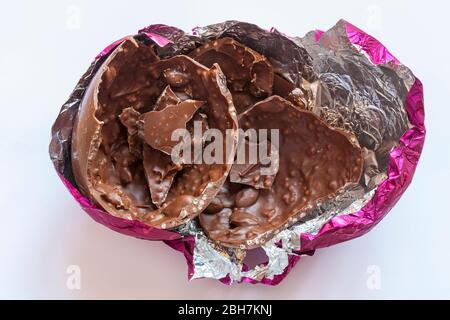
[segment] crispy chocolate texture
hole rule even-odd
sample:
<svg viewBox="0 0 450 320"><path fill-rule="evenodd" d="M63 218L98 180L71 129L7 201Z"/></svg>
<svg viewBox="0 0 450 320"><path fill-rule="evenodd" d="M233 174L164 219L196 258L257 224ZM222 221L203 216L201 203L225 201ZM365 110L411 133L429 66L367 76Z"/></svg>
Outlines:
<svg viewBox="0 0 450 320"><path fill-rule="evenodd" d="M234 134L237 130L237 121L231 95L226 86L225 78L217 64L208 69L186 56L177 56L161 61L155 53L153 45L128 38L110 54L92 80L83 98L74 126L72 140L72 165L76 182L83 193L112 215L128 219L136 219L158 228L172 228L182 224L199 214L215 196L229 172L236 147L235 139L232 143L228 161L215 165L184 166L172 163L165 144L158 144L157 140L167 138L167 126L172 126L191 129L193 119L201 119L207 127L218 129L224 133L229 128ZM155 131L149 134L146 130L149 126Z"/></svg>
<svg viewBox="0 0 450 320"><path fill-rule="evenodd" d="M205 101L186 100L176 105L170 105L159 111L150 111L142 115L143 127L143 138L146 143L152 147L169 155L171 155L173 148L180 142L172 139L172 134L175 130L182 129L186 129L186 124L192 119L194 115L201 106L205 104Z"/></svg>
<svg viewBox="0 0 450 320"><path fill-rule="evenodd" d="M139 121L141 114L132 107L130 107L122 110L119 116L121 122L127 129L127 138L129 150L133 154L138 157L141 157L142 153L142 140L138 137L139 127Z"/></svg>
<svg viewBox="0 0 450 320"><path fill-rule="evenodd" d="M269 96L272 94L273 80L274 75L272 66L266 57L234 40L231 38L222 38L207 43L191 52L189 56L204 65L210 67L215 63L219 64L226 77L229 89L233 96L233 100L238 113L242 112L256 101Z"/></svg>
<svg viewBox="0 0 450 320"><path fill-rule="evenodd" d="M137 219L158 228L174 228L199 215L200 224L211 239L227 247L252 248L258 246L284 228L304 217L307 211L321 201L335 196L349 184L358 182L362 169L361 150L353 136L345 132L332 129L311 112L302 109L305 98L302 91L280 75L276 74L266 57L230 38L222 38L203 45L190 53L190 57L181 55L161 60L155 53L153 46L129 38L113 51L101 67L88 88L75 123L72 141L72 163L75 179L82 192L112 215L129 219ZM231 150L226 138L223 142L224 155L221 162L212 164L173 162L171 156L173 149L181 141L172 141L171 134L177 129L185 129L192 134L195 130L194 121L198 121L203 131L210 128L217 129L225 135L230 128L233 134ZM269 147L278 155L274 172L264 175L262 170L267 163L232 163L236 153L238 124L235 105L239 107L239 127L243 129L280 129L280 145ZM207 146L208 142L203 139L192 141L192 152L197 145Z"/></svg>
<svg viewBox="0 0 450 320"><path fill-rule="evenodd" d="M201 225L210 238L225 246L245 248L257 247L281 230L296 222L305 215L306 210L317 205L321 201L334 197L346 186L359 181L362 171L362 155L356 139L349 133L331 128L311 112L297 108L288 101L278 96L272 96L256 104L240 116L239 125L245 130L249 128L260 129L280 129L279 160L279 168L274 182L269 189L260 189L228 181L221 189L217 197L199 218Z"/></svg>
<svg viewBox="0 0 450 320"><path fill-rule="evenodd" d="M272 95L279 95L287 99L297 106L304 108L306 104L304 92L289 81L285 79L280 75L274 73L274 69L270 62L265 56L229 37L225 37L211 41L192 51L189 56L204 65L209 67L215 63L219 64L227 79L229 89L232 94L235 107L239 114L251 107L256 103Z"/></svg>
<svg viewBox="0 0 450 320"><path fill-rule="evenodd" d="M173 163L171 157L168 155L162 154L148 145L144 144L143 151L143 165L150 191L151 199L154 205L158 207L162 206L172 185L175 176L183 167L182 165ZM172 90L168 84L157 100L154 106L153 112L165 110L169 106L179 105L182 101ZM135 121L135 125L143 135L143 121L139 122ZM142 119L140 113L138 119Z"/></svg>
<svg viewBox="0 0 450 320"><path fill-rule="evenodd" d="M162 154L156 150L147 145L144 145L143 150L143 164L149 187L152 202L158 207L161 207L166 199L168 193L171 187L176 174L183 168L182 165L173 163L170 156L165 154Z"/></svg>
<svg viewBox="0 0 450 320"><path fill-rule="evenodd" d="M156 106L161 110L147 112L141 116L142 126L142 133L143 139L146 143L143 153L144 157L144 167L150 190L152 201L156 206L161 207L167 196L177 172L183 168L182 163L175 163L172 161L171 154L173 147L180 142L171 139L171 134L177 129L186 129L188 122L193 118L197 111L206 102L193 100L186 100L182 102L171 90L168 86L157 101ZM178 104L167 105L165 104L176 103Z"/></svg>
<svg viewBox="0 0 450 320"><path fill-rule="evenodd" d="M257 189L266 189L270 188L275 180L279 167L278 158L279 160L279 151L270 142L263 141L256 144L245 141L243 147L245 150L245 162L241 163L235 162L230 171L229 178L230 182L243 184L251 186ZM254 150L258 150L259 143L267 143L268 147L268 151L271 156L262 154L258 162L251 162L248 156L251 152L255 153ZM270 165L273 171L268 173L262 172L262 169ZM275 163L270 160L273 158ZM252 144L255 148L251 148Z"/></svg>

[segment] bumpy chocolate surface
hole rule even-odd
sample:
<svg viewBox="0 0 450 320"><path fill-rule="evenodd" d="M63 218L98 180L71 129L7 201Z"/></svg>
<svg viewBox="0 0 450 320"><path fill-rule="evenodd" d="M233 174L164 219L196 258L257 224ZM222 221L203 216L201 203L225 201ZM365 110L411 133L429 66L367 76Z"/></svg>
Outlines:
<svg viewBox="0 0 450 320"><path fill-rule="evenodd" d="M279 168L271 188L260 188L242 183L233 183L228 180L206 211L200 215L200 223L210 238L226 246L235 247L255 247L282 228L287 227L301 218L303 209L316 205L318 201L335 196L339 189L350 183L358 183L362 170L362 162L361 151L349 134L330 128L313 113L305 110L300 110L288 101L278 96L273 96L256 104L241 115L239 119L239 126L243 129L279 129L280 140L279 145ZM253 178L263 181L266 177L255 174Z"/></svg>
<svg viewBox="0 0 450 320"><path fill-rule="evenodd" d="M274 73L274 69L271 63L266 57L255 51L230 38L225 37L208 43L192 51L189 55L195 60L208 67L216 63L220 65L222 70L226 77L229 90L232 94L235 107L239 114L243 112L252 106L257 102L262 100L273 94L279 95L288 99L299 107L304 107L304 96L302 90L296 87L281 76Z"/></svg>
<svg viewBox="0 0 450 320"><path fill-rule="evenodd" d="M200 224L211 239L227 247L254 248L304 216L304 212L323 200L333 197L349 184L359 182L362 170L361 150L352 134L332 129L307 109L304 92L276 72L271 60L231 38L218 39L202 45L189 53L161 59L155 52L153 45L128 38L110 54L94 77L83 98L75 123L72 140L72 164L74 176L80 190L94 202L113 215L129 219L137 219L158 228L174 228L198 216ZM198 122L202 130L218 129L225 138L227 129L231 131L232 140L223 139L223 157L219 163L196 162L195 147L207 147L210 142L196 136L192 143L193 162L172 159L171 154L178 141L173 141L171 136L175 129L185 129L192 134ZM270 173L264 173L262 163L238 163L236 158L238 129L278 129L280 138L279 145L271 145L268 151L277 154L276 169ZM251 142L245 142L243 147L250 147Z"/></svg>
<svg viewBox="0 0 450 320"><path fill-rule="evenodd" d="M186 125L193 117L197 111L206 102L193 100L186 100L178 104L170 105L159 111L153 111L145 113L142 117L143 125L143 138L146 143L154 148L167 154L167 155L171 155L174 147L180 142L172 139L172 134L175 130L182 129L186 129Z"/></svg>
<svg viewBox="0 0 450 320"><path fill-rule="evenodd" d="M217 129L224 133L228 128L234 133L237 129L237 121L231 95L226 86L225 78L217 64L207 68L184 55L162 60L155 55L153 46L138 42L132 38L127 38L105 61L89 86L81 104L74 128L72 140L72 163L75 179L82 192L111 214L128 219L137 219L159 228L172 228L184 223L201 212L215 196L230 170L232 161L224 161L220 164L193 164L173 163L169 154L172 148L168 136L174 129L183 128L191 129L193 119L201 119L208 127ZM234 157L234 145L230 157Z"/></svg>

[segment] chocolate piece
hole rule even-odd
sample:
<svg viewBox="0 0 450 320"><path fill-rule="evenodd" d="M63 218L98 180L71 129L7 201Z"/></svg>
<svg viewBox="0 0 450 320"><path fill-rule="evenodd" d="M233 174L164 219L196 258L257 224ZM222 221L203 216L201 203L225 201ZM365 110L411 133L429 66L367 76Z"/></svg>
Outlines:
<svg viewBox="0 0 450 320"><path fill-rule="evenodd" d="M147 145L144 145L143 152L143 164L149 187L152 202L158 207L162 206L172 185L174 179L177 172L184 167L180 164L174 164L169 155L162 154L156 150Z"/></svg>
<svg viewBox="0 0 450 320"><path fill-rule="evenodd" d="M173 148L180 142L172 139L172 133L178 129L186 129L187 122L189 122L200 107L206 103L203 101L187 100L175 105L170 105L159 111L150 111L142 115L143 127L143 139L148 145L169 155L171 155Z"/></svg>
<svg viewBox="0 0 450 320"><path fill-rule="evenodd" d="M112 215L128 219L136 219L158 228L172 228L184 223L201 212L215 196L229 172L236 147L235 138L231 142L230 151L224 164L180 166L172 163L164 144L157 145L154 132L143 139L146 126L154 127L160 137L167 137L168 131L160 130L166 125L175 125L167 120L172 117L178 127L192 128L193 124L188 120L193 117L207 122L206 127L217 129L224 133L228 128L235 136L237 129L236 113L223 75L217 64L208 69L186 56L177 56L162 61L155 55L153 46L128 38L110 54L92 80L83 98L74 126L72 140L72 162L75 179L81 191L93 201ZM162 116L163 121L157 124L152 115ZM167 152L151 148L144 140ZM205 116L195 116L196 111Z"/></svg>
<svg viewBox="0 0 450 320"><path fill-rule="evenodd" d="M261 99L254 96L247 92L232 92L233 100L233 102L235 106L238 113L239 114L243 112L249 108L254 104L259 101L261 101Z"/></svg>
<svg viewBox="0 0 450 320"><path fill-rule="evenodd" d="M193 163L197 163L201 162L200 156L202 156L201 152L198 153L196 150L203 151L206 143L206 138L203 134L198 136L195 131L201 130L202 133L205 133L209 128L207 117L204 113L197 112L194 116L192 120L187 124L187 128L192 138L191 142L192 142L191 152L193 159Z"/></svg>
<svg viewBox="0 0 450 320"><path fill-rule="evenodd" d="M280 75L274 73L274 68L266 57L231 38L225 37L209 42L194 50L188 55L205 66L211 66L215 63L219 64L226 77L229 88L232 94L235 107L239 114L250 108L254 104L273 94L282 96L297 106L303 109L306 105L305 93L300 89Z"/></svg>
<svg viewBox="0 0 450 320"><path fill-rule="evenodd" d="M151 194L152 201L156 206L161 207L167 196L177 172L184 168L181 163L173 163L171 156L172 148L180 142L171 139L172 132L177 129L186 129L186 125L193 118L197 111L205 102L200 101L190 100L181 101L168 86L163 92L155 105L161 111L151 111L146 113L141 117L143 124L143 139L148 145L144 145L144 167ZM202 142L193 141L194 149L196 143ZM166 104L177 103L179 104L168 105ZM160 154L158 150L166 154Z"/></svg>
<svg viewBox="0 0 450 320"><path fill-rule="evenodd" d="M352 134L338 130L332 129L311 112L297 108L288 101L278 96L272 96L256 104L240 116L239 123L241 129L280 129L279 162L279 169L273 184L269 189L259 189L228 181L218 194L217 199L199 217L201 225L210 238L225 246L247 248L257 247L280 231L304 217L306 211L320 202L333 197L349 184L358 182L362 172L362 159L361 150Z"/></svg>
<svg viewBox="0 0 450 320"><path fill-rule="evenodd" d="M111 140L115 143L122 143L128 139L122 133L121 124L115 121L115 116L121 113L123 109L133 106L134 109L138 109L148 102L154 87L146 80L143 65L158 61L151 46L138 46L134 39L130 38L119 46L100 67L87 88L75 120L72 136L71 155L73 172L75 180L82 193L92 198L92 183L90 178L93 159L98 152L111 152ZM121 89L115 82L124 82L123 88L129 91L129 95L121 96L117 94ZM132 88L145 88L138 92ZM111 134L104 137L103 131ZM107 103L112 99L115 103ZM116 70L121 70L120 75ZM117 95L119 98L111 98ZM139 200L145 201L145 198ZM138 193L145 194L148 192Z"/></svg>
<svg viewBox="0 0 450 320"><path fill-rule="evenodd" d="M259 98L264 98L272 94L273 78L273 69L267 58L255 51L230 38L222 38L211 42L207 43L191 52L189 56L204 65L210 67L215 63L219 64L226 77L229 89L233 96L233 100L237 111L240 113L253 104Z"/></svg>
<svg viewBox="0 0 450 320"><path fill-rule="evenodd" d="M127 128L127 132L128 136L127 139L130 153L131 152L137 157L141 157L142 149L142 142L138 136L139 126L138 122L141 116L141 114L132 107L123 109L123 110L119 116L121 123Z"/></svg>
<svg viewBox="0 0 450 320"><path fill-rule="evenodd" d="M155 104L153 111L160 111L166 108L167 106L172 105L178 105L181 101L181 99L174 93L170 87L171 86L167 86L161 94Z"/></svg>
<svg viewBox="0 0 450 320"><path fill-rule="evenodd" d="M152 202L158 207L162 206L166 198L177 172L183 168L181 164L174 164L170 156L162 154L148 145L144 145L143 152L143 164L149 187ZM169 106L175 106L181 103L181 99L173 92L168 84L156 102L153 110L154 112L163 110ZM141 125L141 127L145 127L145 125Z"/></svg>
<svg viewBox="0 0 450 320"><path fill-rule="evenodd" d="M283 97L289 101L296 106L301 108L305 108L307 104L306 101L306 95L303 89L297 87L289 81L277 74L275 74L273 84L273 94Z"/></svg>
<svg viewBox="0 0 450 320"><path fill-rule="evenodd" d="M237 163L236 160L230 171L229 177L231 182L249 185L257 189L261 189L263 188L267 189L271 187L276 177L279 167L279 153L275 146L271 143L266 141L259 141L259 145L245 141L242 147L246 149L245 154L246 158L244 163ZM261 154L258 162L253 162L249 161L249 156L250 152L255 153L255 150L258 150L260 143L267 143L268 147L268 154ZM269 165L271 169L269 173L262 172L263 167L268 169ZM273 159L273 164L271 159Z"/></svg>

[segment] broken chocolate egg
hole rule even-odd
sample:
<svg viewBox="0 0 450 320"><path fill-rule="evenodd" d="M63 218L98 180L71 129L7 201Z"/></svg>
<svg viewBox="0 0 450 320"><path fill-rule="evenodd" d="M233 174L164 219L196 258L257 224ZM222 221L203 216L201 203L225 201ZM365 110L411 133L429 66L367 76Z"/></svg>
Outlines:
<svg viewBox="0 0 450 320"><path fill-rule="evenodd" d="M72 140L72 163L75 178L82 192L112 215L129 219L136 219L158 228L174 228L199 215L200 224L211 239L225 246L251 248L256 247L306 214L306 209L316 205L319 201L333 197L344 187L359 180L362 169L361 150L350 133L332 129L314 114L303 109L301 90L274 71L270 62L266 57L230 38L218 39L204 44L190 53L161 59L155 53L153 46L128 37L107 58L91 82L84 97L75 123ZM258 142L245 137L241 145L238 128L248 132L267 132ZM259 158L257 162L250 161L251 148L258 150ZM211 129L223 137L194 134L199 130L208 133ZM207 152L215 161L209 162L203 158ZM225 152L217 155L217 143ZM186 134L195 138L185 141ZM240 112L238 122L235 104ZM239 156L242 146L245 156ZM184 134L174 136L180 129ZM231 139L222 138L231 135Z"/></svg>

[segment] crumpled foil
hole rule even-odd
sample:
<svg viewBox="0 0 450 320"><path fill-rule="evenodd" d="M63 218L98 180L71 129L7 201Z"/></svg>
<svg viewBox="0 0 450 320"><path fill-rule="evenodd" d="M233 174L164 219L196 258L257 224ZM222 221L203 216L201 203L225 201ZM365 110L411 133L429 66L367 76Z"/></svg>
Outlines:
<svg viewBox="0 0 450 320"><path fill-rule="evenodd" d="M274 29L267 31L251 24L233 21L195 28L191 35L177 28L164 25L152 25L139 31L136 37L144 41L152 41L158 45L158 53L162 58L189 52L203 43L221 37L231 37L267 56L275 67L276 71L306 91L308 98L307 107L333 126L354 132L364 152L364 170L360 185L350 188L332 200L322 203L310 212L307 217L279 233L262 247L267 257L267 261L250 269L245 263L246 251L221 247L207 238L196 221L191 221L175 230L160 230L137 221L114 217L92 203L79 192L73 177L70 158L71 136L74 120L84 93L91 79L106 57L123 39L117 40L99 53L87 71L82 77L68 100L62 107L59 115L52 128L52 138L49 149L51 159L62 181L84 210L96 221L118 232L147 240L161 240L174 249L184 254L187 262L189 279L206 277L217 279L224 283L243 282L273 285L280 283L304 254L312 255L316 249L329 246L361 236L370 230L388 213L411 183L425 141L423 89L421 82L378 41L346 21L342 20L328 31L310 31L304 38L287 36Z"/></svg>

